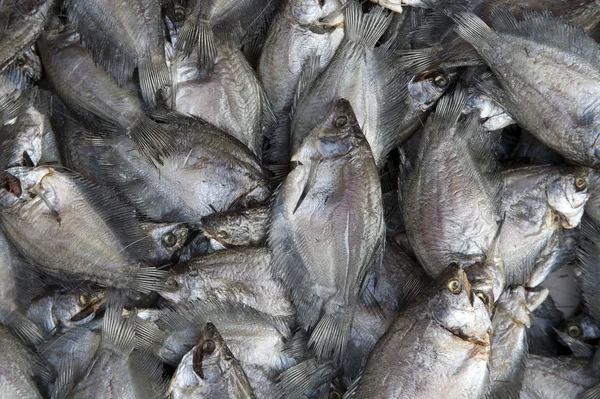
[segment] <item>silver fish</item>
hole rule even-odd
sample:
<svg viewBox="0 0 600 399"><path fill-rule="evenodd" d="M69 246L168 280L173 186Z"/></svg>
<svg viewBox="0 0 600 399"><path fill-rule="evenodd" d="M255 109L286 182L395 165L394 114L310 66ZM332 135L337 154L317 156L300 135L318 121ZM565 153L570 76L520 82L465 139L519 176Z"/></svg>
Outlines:
<svg viewBox="0 0 600 399"><path fill-rule="evenodd" d="M326 0L318 2L311 0L287 0L271 24L257 70L267 96L272 106L276 121L273 131L269 133L271 147L268 159L277 164L287 164L290 158L290 113L297 91L311 84L316 75L307 73L308 68L316 68L318 73L328 65L344 36L344 13L339 11L343 3L339 0Z"/></svg>
<svg viewBox="0 0 600 399"><path fill-rule="evenodd" d="M444 97L439 102L435 113L426 125L417 160L405 194L404 217L408 239L418 259L428 273L435 277L451 262L459 262L463 267L482 261L489 249L497 230L498 202L500 179L495 170L495 164L489 138L485 136L475 117L459 120L467 98L465 91L457 90L453 95Z"/></svg>
<svg viewBox="0 0 600 399"><path fill-rule="evenodd" d="M160 2L156 0L133 0L126 3L112 0L95 0L82 2L69 0L63 4L70 22L74 24L94 58L103 68L113 75L118 82L122 83L131 79L135 68L138 70L141 93L144 101L152 107L156 107L156 95L163 87L171 85L171 78L167 68L164 50L164 34L160 9Z"/></svg>
<svg viewBox="0 0 600 399"><path fill-rule="evenodd" d="M98 124L109 130L115 130L130 137L138 150L148 158L158 161L173 150L168 134L163 127L145 115L142 102L136 95L125 88L119 86L112 76L95 64L85 48L80 44L78 35L72 32L52 30L44 33L38 42L40 54L49 79L60 98L72 108L88 117L91 115L101 120Z"/></svg>
<svg viewBox="0 0 600 399"><path fill-rule="evenodd" d="M239 399L245 399L255 398L247 378L238 361L232 354L215 326L211 323L207 323L203 332L202 337L196 346L184 356L174 375L169 388L169 397L176 399L208 397L218 399L224 398Z"/></svg>
<svg viewBox="0 0 600 399"><path fill-rule="evenodd" d="M186 243L190 234L190 230L184 223L173 223L151 224L149 223L142 226L151 242L151 247L146 260L155 266L161 266L177 261L177 255Z"/></svg>
<svg viewBox="0 0 600 399"><path fill-rule="evenodd" d="M268 249L264 248L246 248L239 250L228 250L218 251L211 254L193 259L186 263L175 266L173 274L167 283L175 288L160 295L174 303L181 304L198 300L202 301L211 298L240 303L272 316L287 319L292 319L295 313L294 308L287 298L285 290L279 281L272 276L272 256Z"/></svg>
<svg viewBox="0 0 600 399"><path fill-rule="evenodd" d="M538 14L526 14L524 21L518 22L509 12L499 13L494 19L494 31L478 17L470 12L464 12L453 16L457 25L456 32L464 39L474 46L493 71L503 90L496 90L493 94L519 124L543 143L567 158L591 166L596 164L599 158L598 137L600 88L595 84L600 78L600 66L598 62L600 51L597 43L580 31L561 20ZM565 85L565 78L571 84Z"/></svg>
<svg viewBox="0 0 600 399"><path fill-rule="evenodd" d="M64 172L45 166L35 168L17 167L11 168L6 172L7 186L0 191L0 201L2 205L0 213L1 228L23 255L46 272L54 275L58 278L83 279L122 288L128 287L148 292L163 286L161 279L166 273L149 267L141 267L136 254L142 259L146 249L135 213L132 209L120 203L108 189L96 187L70 172ZM95 235L84 234L86 226L94 226Z"/></svg>
<svg viewBox="0 0 600 399"><path fill-rule="evenodd" d="M578 226L584 211L584 206L588 198L587 181L589 177L589 168L572 166L532 165L508 169L503 172L502 212L505 216L499 240L499 250L505 265L507 285L525 283L534 269L545 270L553 269L555 263L563 259L560 253L562 248L559 244L562 229L572 229ZM533 286L539 283L542 278L535 278L527 286Z"/></svg>
<svg viewBox="0 0 600 399"><path fill-rule="evenodd" d="M491 324L486 307L474 294L464 272L458 264L452 264L439 274L438 278L399 315L385 335L380 339L368 358L364 369L349 397L367 398L409 397L414 399L439 397L450 398L480 397L485 392L487 380L487 366L490 353L490 340Z"/></svg>
<svg viewBox="0 0 600 399"><path fill-rule="evenodd" d="M325 118L305 139L291 160L299 165L285 178L273 204L268 243L273 252L273 265L276 275L280 276L298 310L298 322L305 330L312 331L310 343L319 358L331 358L338 363L343 358L352 323L353 310L366 278L383 242L385 231L381 190L376 166L369 145L361 131L351 105L347 100L339 99L332 104Z"/></svg>

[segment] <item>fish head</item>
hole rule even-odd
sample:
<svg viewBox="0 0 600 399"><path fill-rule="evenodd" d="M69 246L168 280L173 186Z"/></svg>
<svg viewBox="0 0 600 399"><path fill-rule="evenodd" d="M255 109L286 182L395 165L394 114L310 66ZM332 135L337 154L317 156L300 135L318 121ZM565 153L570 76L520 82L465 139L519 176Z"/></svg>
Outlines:
<svg viewBox="0 0 600 399"><path fill-rule="evenodd" d="M490 345L491 322L487 306L475 294L465 272L457 263L451 263L435 280L429 291L428 309L433 319L443 328L464 340L486 346Z"/></svg>
<svg viewBox="0 0 600 399"><path fill-rule="evenodd" d="M292 158L292 162L298 162L302 164L324 159L332 159L342 157L348 154L354 149L368 144L359 125L355 114L349 101L344 99L338 99L332 103L324 120L310 132Z"/></svg>
<svg viewBox="0 0 600 399"><path fill-rule="evenodd" d="M202 218L200 224L202 230L207 237L216 241L222 245L230 245L234 246L241 245L248 245L251 241L251 230L247 223L240 222L240 218L232 214L225 213L221 214L213 214Z"/></svg>
<svg viewBox="0 0 600 399"><path fill-rule="evenodd" d="M292 0L287 3L286 17L287 16L300 25L326 25L332 27L341 24L343 21L343 13L336 13L342 6L341 0ZM330 21L329 16L333 16Z"/></svg>
<svg viewBox="0 0 600 399"><path fill-rule="evenodd" d="M187 241L190 231L183 223L165 223L161 224L152 224L149 228L148 232L152 243L150 257L152 261L161 264L171 261L177 261L176 257Z"/></svg>
<svg viewBox="0 0 600 399"><path fill-rule="evenodd" d="M562 330L572 338L591 344L597 344L600 337L600 328L596 322L588 315L583 313L570 319Z"/></svg>
<svg viewBox="0 0 600 399"><path fill-rule="evenodd" d="M19 166L17 167L12 167L6 170L3 189L0 195L5 203L11 199L24 200L36 195L35 192L41 189L49 197L55 197L51 185L46 186L43 184L45 178L54 174L54 169L44 166L34 168Z"/></svg>
<svg viewBox="0 0 600 399"><path fill-rule="evenodd" d="M15 59L13 63L14 63L15 67L19 70L21 75L33 81L37 81L41 79L42 73L42 67L41 60L35 48L35 45L34 45L26 51L20 56Z"/></svg>
<svg viewBox="0 0 600 399"><path fill-rule="evenodd" d="M485 306L491 316L493 306L497 298L495 290L499 280L496 276L495 270L481 263L476 263L466 268L465 271L472 290L476 299L481 301Z"/></svg>
<svg viewBox="0 0 600 399"><path fill-rule="evenodd" d="M430 71L414 77L408 84L409 99L413 104L414 108L424 112L429 110L434 106L437 101L452 85L457 78L458 74L454 72L446 72L439 69L434 71Z"/></svg>
<svg viewBox="0 0 600 399"><path fill-rule="evenodd" d="M105 291L98 289L90 289L85 291L65 293L60 293L55 296L52 311L57 324L62 330L69 329L77 325L84 324L92 320L100 308L106 303Z"/></svg>
<svg viewBox="0 0 600 399"><path fill-rule="evenodd" d="M590 169L586 167L561 167L556 177L549 182L546 191L548 204L560 217L562 221L562 226L566 229L570 229L579 225L584 212L584 207L589 197L588 183L590 174Z"/></svg>

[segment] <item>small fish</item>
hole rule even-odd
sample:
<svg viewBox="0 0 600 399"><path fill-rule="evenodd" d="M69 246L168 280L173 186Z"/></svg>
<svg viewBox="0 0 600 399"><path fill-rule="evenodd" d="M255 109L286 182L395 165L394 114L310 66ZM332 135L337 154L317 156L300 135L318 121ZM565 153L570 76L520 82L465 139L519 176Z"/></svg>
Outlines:
<svg viewBox="0 0 600 399"><path fill-rule="evenodd" d="M207 323L203 331L202 336L197 345L183 357L171 381L169 388L169 397L174 398L218 398L245 399L256 398L245 374L236 358L232 354L215 326L211 323Z"/></svg>
<svg viewBox="0 0 600 399"><path fill-rule="evenodd" d="M346 99L338 99L331 105L325 118L304 140L292 159L297 165L284 180L273 203L268 243L273 253L273 270L281 278L285 287L290 290L292 301L298 309L298 322L304 329L311 332L310 344L319 358L329 358L339 363L343 358L353 319L353 311L370 269L381 250L385 232L381 189L376 166L368 143L359 126L351 105Z"/></svg>
<svg viewBox="0 0 600 399"><path fill-rule="evenodd" d="M159 0L133 0L126 3L112 0L92 0L83 2L74 0L68 0L63 4L70 22L74 24L94 58L105 69L121 84L131 79L135 68L137 68L142 97L147 104L156 108L156 95L163 87L171 85L171 77L167 68L164 50L164 33L161 19L160 4Z"/></svg>
<svg viewBox="0 0 600 399"><path fill-rule="evenodd" d="M268 221L270 211L268 207L258 207L245 210L236 210L213 214L203 217L200 222L201 229L208 238L213 239L226 246L261 246L265 244L267 235Z"/></svg>
<svg viewBox="0 0 600 399"><path fill-rule="evenodd" d="M386 333L378 342L369 357L361 375L354 384L348 397L371 398L408 397L413 398L476 398L484 394L488 380L487 368L490 351L491 322L485 305L474 295L465 273L457 263L450 265L406 308L399 315Z"/></svg>

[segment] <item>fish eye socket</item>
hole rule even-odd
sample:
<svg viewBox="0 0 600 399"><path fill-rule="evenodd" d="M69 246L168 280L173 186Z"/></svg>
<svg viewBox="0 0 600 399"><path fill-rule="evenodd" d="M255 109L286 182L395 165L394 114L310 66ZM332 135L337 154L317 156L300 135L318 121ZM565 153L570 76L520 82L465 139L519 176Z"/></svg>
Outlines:
<svg viewBox="0 0 600 399"><path fill-rule="evenodd" d="M229 235L226 231L222 230L221 230L216 233L217 238L226 239L230 236Z"/></svg>
<svg viewBox="0 0 600 399"><path fill-rule="evenodd" d="M78 300L79 305L84 306L85 306L88 304L89 300L88 296L84 294L80 294L82 295L79 295Z"/></svg>
<svg viewBox="0 0 600 399"><path fill-rule="evenodd" d="M177 289L179 288L179 284L175 279L171 278L166 281L166 283L167 287L171 289Z"/></svg>
<svg viewBox="0 0 600 399"><path fill-rule="evenodd" d="M216 348L215 342L212 340L208 340L204 342L202 347L204 355L205 354L212 354Z"/></svg>
<svg viewBox="0 0 600 399"><path fill-rule="evenodd" d="M480 298L483 303L487 305L488 303L488 298L483 292L479 291L477 291L476 294L477 297Z"/></svg>
<svg viewBox="0 0 600 399"><path fill-rule="evenodd" d="M331 391L328 396L329 399L342 399L342 396L340 392L336 391Z"/></svg>
<svg viewBox="0 0 600 399"><path fill-rule="evenodd" d="M448 78L446 76L442 75L438 75L434 78L434 82L436 86L440 88L444 88L448 86L449 82Z"/></svg>
<svg viewBox="0 0 600 399"><path fill-rule="evenodd" d="M26 60L25 56L20 56L15 60L15 64L20 67L24 66L26 64Z"/></svg>
<svg viewBox="0 0 600 399"><path fill-rule="evenodd" d="M580 191L584 190L587 186L587 183L585 178L584 177L580 177L575 180L575 185L576 191Z"/></svg>
<svg viewBox="0 0 600 399"><path fill-rule="evenodd" d="M572 325L568 327L567 331L568 335L572 337L573 338L577 338L582 335L581 334L582 332L580 327L576 325Z"/></svg>
<svg viewBox="0 0 600 399"><path fill-rule="evenodd" d="M460 294L462 291L462 287L460 281L456 280L458 279L453 279L451 280L450 280L447 286L450 292L456 295Z"/></svg>
<svg viewBox="0 0 600 399"><path fill-rule="evenodd" d="M171 247L173 247L177 242L177 237L172 233L167 233L163 236L162 241L163 245L170 248Z"/></svg>
<svg viewBox="0 0 600 399"><path fill-rule="evenodd" d="M347 125L348 119L347 117L342 115L336 118L334 123L336 128L341 128Z"/></svg>
<svg viewBox="0 0 600 399"><path fill-rule="evenodd" d="M185 18L185 11L183 7L179 6L178 5L175 9L175 18L176 22L180 22L184 20Z"/></svg>

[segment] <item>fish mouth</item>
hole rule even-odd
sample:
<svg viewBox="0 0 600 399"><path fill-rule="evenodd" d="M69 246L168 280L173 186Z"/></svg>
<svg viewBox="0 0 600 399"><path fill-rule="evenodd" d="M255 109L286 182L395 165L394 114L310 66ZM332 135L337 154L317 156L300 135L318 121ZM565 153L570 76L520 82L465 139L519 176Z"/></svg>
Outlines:
<svg viewBox="0 0 600 399"><path fill-rule="evenodd" d="M83 309L78 313L71 317L70 322L77 322L90 320L97 311L106 303L106 299L105 295L99 295L95 300L90 303L87 307Z"/></svg>
<svg viewBox="0 0 600 399"><path fill-rule="evenodd" d="M584 207L583 205L573 210L575 211L567 213L563 212L559 212L561 220L562 227L566 229L572 229L578 226L580 223L584 213Z"/></svg>

